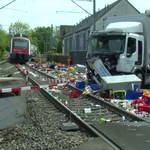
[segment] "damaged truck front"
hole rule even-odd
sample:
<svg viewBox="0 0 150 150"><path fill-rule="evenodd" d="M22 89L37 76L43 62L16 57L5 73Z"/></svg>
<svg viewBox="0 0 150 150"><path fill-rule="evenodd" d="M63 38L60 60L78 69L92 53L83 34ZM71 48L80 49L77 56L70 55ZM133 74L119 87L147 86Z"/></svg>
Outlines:
<svg viewBox="0 0 150 150"><path fill-rule="evenodd" d="M150 84L150 28L150 15L149 11L144 14L133 15L127 16L116 16L107 18L104 22L105 26L104 30L99 31L95 31L90 34L88 41L88 50L87 54L86 63L88 71L87 75L89 82L100 82L102 76L105 71L101 70L99 64L94 62L101 60L98 62L103 64L110 74L110 75L127 74L136 74L142 81L142 86Z"/></svg>

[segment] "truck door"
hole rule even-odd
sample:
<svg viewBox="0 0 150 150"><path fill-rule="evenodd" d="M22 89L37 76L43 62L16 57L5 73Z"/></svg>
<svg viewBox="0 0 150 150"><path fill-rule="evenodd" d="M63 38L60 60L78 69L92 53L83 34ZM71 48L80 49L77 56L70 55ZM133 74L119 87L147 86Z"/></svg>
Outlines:
<svg viewBox="0 0 150 150"><path fill-rule="evenodd" d="M126 45L125 59L125 63L124 66L125 72L131 72L131 71L135 65L135 64L138 60L138 40L137 42L138 35L130 34L127 36Z"/></svg>

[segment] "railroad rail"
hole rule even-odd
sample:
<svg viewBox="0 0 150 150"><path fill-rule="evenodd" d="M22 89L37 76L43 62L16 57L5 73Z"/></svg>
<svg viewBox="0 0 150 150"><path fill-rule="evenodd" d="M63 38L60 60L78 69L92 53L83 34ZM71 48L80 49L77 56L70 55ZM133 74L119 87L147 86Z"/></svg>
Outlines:
<svg viewBox="0 0 150 150"><path fill-rule="evenodd" d="M20 71L16 73L11 73L12 77L13 75L15 76L19 74L17 73L22 73L28 71L29 71L29 81L34 85L32 86L27 86L13 89L13 88L8 90L14 91L12 90L26 90L33 91L33 89L39 89L40 92L49 100L60 110L67 115L69 120L74 122L79 126L81 130L85 131L91 135L95 137L99 137L113 149L125 149L122 144L117 141L116 142L114 138L113 140L112 134L107 134L106 131L107 128L112 125L112 126L115 130L114 125L128 126L129 124L129 130L131 129L130 125L136 126L137 122L144 123L145 123L146 127L150 128L149 125L149 121L147 118L145 119L137 116L113 105L109 102L100 97L99 93L94 94L82 95L83 91L77 88L71 84L67 84L67 80L60 80L54 79L54 76L52 76L48 73L45 73L44 68L42 72L38 70L28 66L20 66ZM47 101L45 102L43 101L41 102L46 104L45 107L50 107L50 103ZM75 92L79 93L78 94L77 97L72 97L71 94ZM146 135L142 129L142 132L140 131L142 135L146 136L147 134ZM57 82L61 82L60 84L62 87L56 87L60 83L54 83ZM105 125L103 118L104 118L108 121ZM6 88L5 90L1 89L1 92L7 92ZM131 142L130 141L127 143L131 145ZM61 83L64 81L63 85ZM139 134L137 130L137 135ZM28 74L24 74L25 76ZM21 70L23 69L24 71ZM43 78L38 78L41 77ZM46 80L41 80L44 79ZM52 86L55 85L54 87Z"/></svg>
<svg viewBox="0 0 150 150"><path fill-rule="evenodd" d="M22 123L17 124L13 127L4 129L5 130L0 131L0 138L1 142L0 147L2 149L10 149L10 147L13 149L59 149L63 150L64 149L69 150L76 147L89 140L91 140L96 139L85 132L78 130L75 132L69 132L61 131L59 127L62 123L70 121L69 120L69 118L61 111L49 101L50 97L46 97L42 94L40 89L29 90L29 88L26 92L27 106L28 104L27 111L23 116L27 119ZM22 71L21 70L19 74L14 74L13 71L17 71L18 72L14 66L14 69L10 68L10 74L16 78L20 78L20 77L24 79L22 75L23 75ZM25 80L23 80L23 84L25 85ZM25 144L21 144L19 143L24 143L22 142L25 141ZM10 91L10 88L8 84L8 88ZM25 87L29 87L27 86L22 86ZM34 86L36 85L32 85L30 86ZM18 131L19 128L19 133Z"/></svg>
<svg viewBox="0 0 150 150"><path fill-rule="evenodd" d="M55 105L73 121L83 130L87 130L85 131L87 132L93 136L98 137L100 137L113 148L116 149L120 149L119 147L110 141L105 137L98 131L92 127L82 119L80 118L70 109L63 103L55 97L56 95L55 96L46 90L42 88L40 90L46 97L50 99L51 103L52 101L54 105ZM39 85L39 79L38 79L34 77L29 76L29 81L34 85ZM45 74L40 71L37 72L40 73L45 76L51 78L49 77L53 78L50 76ZM44 83L40 81L40 84L42 84ZM34 70L35 72L38 70ZM74 88L73 86L72 88ZM71 115L71 119L70 117Z"/></svg>
<svg viewBox="0 0 150 150"><path fill-rule="evenodd" d="M96 124L100 123L100 117L108 118L109 119L113 120L113 122L121 122L125 123L133 121L137 122L138 121L143 122L150 123L149 121L143 118L137 116L131 113L117 107L111 104L110 102L104 101L104 99L98 97L90 94L85 97L79 98L77 98L73 100L69 99L68 97L69 93L68 91L64 97L63 99L61 94L60 98L61 97L59 100L56 98L55 97L59 94L54 94L50 96L48 90L45 90L41 89L42 93L51 99L56 106L58 107L65 113L70 117L71 115L71 119L83 129L84 129L91 134L95 136L101 137L104 140L115 149L122 149L120 146L113 142L107 137L104 135L92 125L93 123ZM35 73L41 74L47 78L54 78L51 76L41 71L36 70L32 68L29 68L35 71ZM87 114L83 112L84 110L84 108L90 108L93 106L92 105L97 106L98 106L98 108L96 107L91 109L91 113ZM67 85L68 88L73 91L73 90L77 90L81 92L83 91L71 85ZM38 84L39 81L38 80L40 79L34 78L35 81L32 81L34 80L30 78L30 81L34 83L32 84ZM62 93L63 93L67 92L64 90L64 92L62 89ZM123 120L124 116L127 119ZM80 107L82 104L84 105L80 108ZM77 103L79 104L75 105L77 101ZM94 116L98 116L98 118L97 118ZM86 102L83 104L83 103L83 101ZM90 118L94 118L93 120ZM68 102L69 104L69 105L67 104Z"/></svg>

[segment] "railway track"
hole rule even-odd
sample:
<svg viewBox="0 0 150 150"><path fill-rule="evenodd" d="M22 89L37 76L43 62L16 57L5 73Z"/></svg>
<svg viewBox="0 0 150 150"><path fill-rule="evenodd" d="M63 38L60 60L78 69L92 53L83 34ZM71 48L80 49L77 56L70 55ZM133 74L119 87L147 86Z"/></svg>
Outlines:
<svg viewBox="0 0 150 150"><path fill-rule="evenodd" d="M58 106L58 107L62 109L62 111L66 113L70 119L77 123L80 127L80 128L84 129L91 134L95 136L100 137L108 143L112 148L117 149L122 149L121 146L120 146L113 142L107 137L104 135L100 133L102 132L98 130L93 127L93 124L101 124L103 123L103 119L101 118L105 118L109 123L109 120L114 123L121 122L125 124L129 123L130 122L135 122L135 124L138 122L145 122L149 124L150 124L150 122L147 120L143 118L137 116L131 113L117 107L108 102L101 98L96 95L92 95L90 94L85 97L72 98L68 98L71 91L78 91L83 92L73 86L67 85L68 90L62 88L59 94L54 92L49 92L48 90L42 91L45 95L51 93L51 98L54 104ZM40 71L34 70L36 74L43 76L45 78L51 78L53 77L48 74L46 74ZM30 79L31 80L35 80L33 84L38 84L39 80L40 79L32 77L34 78ZM90 111L90 113L87 113L86 110ZM47 80L43 82L47 83Z"/></svg>
<svg viewBox="0 0 150 150"><path fill-rule="evenodd" d="M72 150L87 141L90 141L95 138L91 136L85 132L78 130L75 132L69 132L63 131L60 129L60 125L65 122L69 122L70 121L68 117L53 104L50 102L50 98L48 95L48 97L44 95L43 94L40 89L36 89L34 90L28 90L26 95L27 103L27 111L25 115L26 120L22 123L10 128L2 130L2 132L0 129L0 149L41 149L68 150ZM13 76L18 77L22 77L22 73L18 74L14 74ZM10 71L10 74L14 73ZM24 81L25 83L25 77L24 79L23 83ZM31 83L28 84L31 86Z"/></svg>
<svg viewBox="0 0 150 150"><path fill-rule="evenodd" d="M58 112L58 116L61 116L61 112L58 110L60 110L67 115L67 120L64 121L68 122L72 121L75 122L80 128L82 132L83 130L87 132L91 135L95 137L99 137L108 144L107 145L110 150L113 149L124 149L119 144L110 139L108 135L103 134L103 132L95 127L95 125L104 124L102 118L104 118L109 121L110 120L110 124L113 123L120 123L127 124L131 122L135 123L140 122L145 122L149 124L150 122L144 118L138 117L135 115L117 107L108 102L101 98L100 98L98 94L93 95L91 94L88 95L75 98L69 98L70 93L74 91L78 91L83 92L79 89L78 89L71 85L64 85L65 88L55 89L56 88L50 89L46 89L40 88L42 89L36 90L39 92L32 93L32 89L29 93L30 93L30 101L35 103L36 101L40 104L43 114L47 114L47 109L49 113L57 114ZM30 66L25 66L25 68L31 72L29 76L29 81L34 85L41 85L50 84L48 80L42 80L36 76L34 75L43 76L43 78L50 78L54 77L41 71L39 71L29 67ZM54 108L50 105L50 100L52 102L54 106L57 106ZM35 97L39 97L39 101L35 99L33 98ZM34 110L30 112L32 113L30 114L34 114ZM35 117L38 118L38 115ZM62 120L63 124L64 120ZM47 125L46 123L45 128Z"/></svg>
<svg viewBox="0 0 150 150"><path fill-rule="evenodd" d="M69 123L71 120L71 122L73 121L77 123L81 130L83 130L87 132L91 135L95 137L100 137L107 143L110 150L113 149L118 149L118 147L113 143L112 143L108 140L106 138L93 128L87 123L74 113L74 111L72 111L66 104L66 100L65 103L61 102L61 99L58 99L58 94L54 94L50 92L49 91L44 89L40 89L41 92L48 98L49 98L52 103L64 113L68 116L69 120ZM33 85L37 85L48 84L49 82L42 81L37 78L33 75L31 75L29 76L29 80ZM64 92L63 95L65 92L65 96L67 96L69 91L68 88L66 91L62 91ZM38 71L38 75L41 73L43 75L45 75L41 72ZM34 73L37 74L37 71L35 70L34 69ZM68 100L68 99L69 98L65 99ZM47 77L50 75L46 76ZM65 87L67 87L66 85ZM28 69L29 71L29 68Z"/></svg>
<svg viewBox="0 0 150 150"><path fill-rule="evenodd" d="M81 92L82 93L83 91L71 85L67 85L67 86L69 89L68 90L64 89L61 89L61 92L58 91L56 94L54 90L53 94L54 96L58 96L58 93L59 93L60 101L62 101L66 106L66 101L68 106L68 107L72 108L75 112L79 110L80 108L81 112L84 112L84 107L93 109L94 110L90 112L97 112L107 119L113 120L117 122L120 121L144 121L148 123L150 123L150 121L143 118L137 116L123 109L119 108L107 101L106 101L97 94L88 94L86 97L82 96L78 98L72 99L74 101L72 101L73 103L70 102L70 107L66 100L72 100L71 99L71 98L69 99L69 95L70 91L74 91L77 90ZM39 76L43 76L43 79L47 78L52 78L54 77L44 72L36 70L32 68L30 68L33 72ZM33 77L35 81L39 82L42 84L48 84L50 83L49 80L44 80L42 81L38 79L40 78L34 77ZM110 118L109 114L112 114L112 118ZM106 115L106 116L103 115L107 114ZM125 116L126 118L126 119L124 118ZM96 120L95 124L97 122ZM54 83L53 81L52 83ZM84 114L86 113L82 113ZM84 106L81 106L82 105ZM98 121L99 123L99 120Z"/></svg>

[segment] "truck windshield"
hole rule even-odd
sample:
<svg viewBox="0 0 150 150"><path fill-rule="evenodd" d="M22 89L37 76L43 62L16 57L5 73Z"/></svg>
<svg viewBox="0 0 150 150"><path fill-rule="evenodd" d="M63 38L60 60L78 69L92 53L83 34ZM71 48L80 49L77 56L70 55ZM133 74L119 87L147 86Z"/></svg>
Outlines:
<svg viewBox="0 0 150 150"><path fill-rule="evenodd" d="M88 52L89 53L116 53L120 54L124 52L125 42L126 37L124 36L104 36L98 37L100 36L95 36L89 41Z"/></svg>

